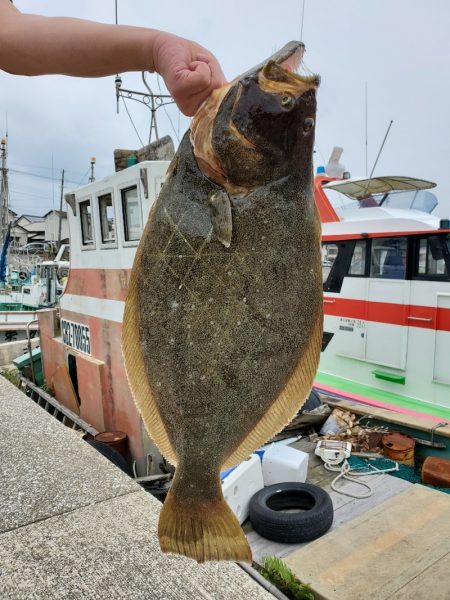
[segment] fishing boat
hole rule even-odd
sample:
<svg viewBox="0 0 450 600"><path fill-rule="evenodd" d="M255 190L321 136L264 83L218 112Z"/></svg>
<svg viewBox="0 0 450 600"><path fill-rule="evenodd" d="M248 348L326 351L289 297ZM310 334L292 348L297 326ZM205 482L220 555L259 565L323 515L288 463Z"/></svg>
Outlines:
<svg viewBox="0 0 450 600"><path fill-rule="evenodd" d="M324 333L322 357L315 384L318 390L330 395L343 396L373 406L392 408L405 414L424 414L441 420L450 418L450 371L448 357L450 342L450 222L432 214L438 204L438 198L430 191L436 183L409 177L388 177L335 179L321 172L315 178L315 196L322 222L322 260L324 287Z"/></svg>
<svg viewBox="0 0 450 600"><path fill-rule="evenodd" d="M36 320L36 310L52 307L56 305L65 288L69 271L69 248L68 244L63 244L53 260L41 260L30 265L25 269L23 265L21 269L15 268L10 264L5 277L7 281L0 289L0 343L22 339L26 339L25 327L28 322ZM14 330L14 325L18 326Z"/></svg>
<svg viewBox="0 0 450 600"><path fill-rule="evenodd" d="M372 409L382 406L436 420L450 416L450 382L445 349L450 340L449 225L426 211L438 202L430 190L435 184L411 178L377 178L369 181L350 179L337 180L322 173L315 178L315 195L323 226L323 257L325 328L322 357L316 383L319 392L362 402ZM44 378L58 400L99 431L121 431L127 433L130 452L138 474L147 475L160 465L162 459L144 429L130 392L124 368L121 345L123 311L133 261L148 214L163 184L169 160L144 160L66 195L71 242L71 261L69 278L58 307L39 312ZM373 196L375 207L357 197L361 189ZM347 202L333 202L328 193L346 193Z"/></svg>

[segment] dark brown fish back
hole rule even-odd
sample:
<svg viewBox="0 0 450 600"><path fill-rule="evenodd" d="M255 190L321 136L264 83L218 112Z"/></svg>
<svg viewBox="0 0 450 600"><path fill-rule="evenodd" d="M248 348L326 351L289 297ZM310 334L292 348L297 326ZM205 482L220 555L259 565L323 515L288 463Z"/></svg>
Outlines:
<svg viewBox="0 0 450 600"><path fill-rule="evenodd" d="M192 133L185 135L147 225L137 253L125 314L124 333L125 361L131 387L149 433L166 456L177 465L174 481L161 513L158 532L162 551L185 554L199 561L219 559L251 560L251 552L238 522L222 496L219 470L242 460L290 421L309 392L318 364L322 334L322 289L320 255L320 225L312 194L312 155L317 77L303 78L285 71L274 58L259 73L259 68L214 93L194 120ZM292 43L276 55L283 61L302 49L302 44Z"/></svg>
<svg viewBox="0 0 450 600"><path fill-rule="evenodd" d="M235 201L233 209L233 236L229 250L214 238L208 197L216 191L216 186L201 176L193 159L189 142L186 137L180 149L179 172L184 175L169 182L158 201L148 233L142 241L141 272L139 287L140 338L149 380L169 439L177 454L194 452L200 442L206 456L220 467L237 448L275 402L296 369L299 357L303 356L311 336L321 318L320 307L321 288L320 271L317 267L319 238L312 199L297 198L301 183L293 179L290 194L285 180L260 189L245 198Z"/></svg>

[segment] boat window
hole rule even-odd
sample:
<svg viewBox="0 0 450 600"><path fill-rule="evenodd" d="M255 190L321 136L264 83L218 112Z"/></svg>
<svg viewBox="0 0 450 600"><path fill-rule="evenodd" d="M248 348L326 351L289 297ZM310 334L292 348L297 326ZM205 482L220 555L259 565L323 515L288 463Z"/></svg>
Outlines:
<svg viewBox="0 0 450 600"><path fill-rule="evenodd" d="M416 257L415 276L420 278L433 279L449 279L450 249L450 241L448 236L441 236L436 235L419 238L416 247Z"/></svg>
<svg viewBox="0 0 450 600"><path fill-rule="evenodd" d="M140 206L138 195L137 186L134 186L129 188L122 190L122 202L125 240L130 241L139 240L142 233L142 222Z"/></svg>
<svg viewBox="0 0 450 600"><path fill-rule="evenodd" d="M322 248L322 265L324 281L323 290L327 292L340 293L345 276L348 275L350 265L353 257L356 240L346 240L332 243L325 243Z"/></svg>
<svg viewBox="0 0 450 600"><path fill-rule="evenodd" d="M422 211L430 214L438 204L438 198L432 193L425 190L414 190L416 191L392 192L385 195L380 203L380 205L391 208L408 210L411 209Z"/></svg>
<svg viewBox="0 0 450 600"><path fill-rule="evenodd" d="M115 225L114 212L111 193L109 193L98 197L100 220L102 243L105 244L115 242Z"/></svg>
<svg viewBox="0 0 450 600"><path fill-rule="evenodd" d="M356 242L352 258L349 269L348 274L352 276L364 276L366 272L367 240L358 240Z"/></svg>
<svg viewBox="0 0 450 600"><path fill-rule="evenodd" d="M325 282L327 278L335 260L337 256L338 251L338 247L336 243L323 243L322 246L322 266L323 282Z"/></svg>
<svg viewBox="0 0 450 600"><path fill-rule="evenodd" d="M405 279L406 271L407 241L407 237L397 237L393 238L372 238L371 263L370 276L374 278Z"/></svg>
<svg viewBox="0 0 450 600"><path fill-rule="evenodd" d="M92 212L90 199L79 203L80 211L81 222L82 242L83 245L92 245L94 242L93 234L92 217Z"/></svg>

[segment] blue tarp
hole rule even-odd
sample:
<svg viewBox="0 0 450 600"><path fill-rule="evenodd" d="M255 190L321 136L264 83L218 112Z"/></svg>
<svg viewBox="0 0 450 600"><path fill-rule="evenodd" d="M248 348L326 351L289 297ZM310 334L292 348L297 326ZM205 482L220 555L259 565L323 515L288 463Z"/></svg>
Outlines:
<svg viewBox="0 0 450 600"><path fill-rule="evenodd" d="M3 245L0 258L0 283L6 283L6 272L8 252L9 246L11 239L10 231L11 229L11 224L9 224L8 228Z"/></svg>

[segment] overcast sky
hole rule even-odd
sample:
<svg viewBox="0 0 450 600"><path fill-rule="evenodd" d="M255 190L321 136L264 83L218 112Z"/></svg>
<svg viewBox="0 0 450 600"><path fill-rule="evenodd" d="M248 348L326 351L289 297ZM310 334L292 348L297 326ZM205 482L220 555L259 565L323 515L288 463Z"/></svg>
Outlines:
<svg viewBox="0 0 450 600"><path fill-rule="evenodd" d="M441 215L450 217L450 93L449 70L450 44L450 1L441 0L305 0L303 39L307 48L305 62L309 69L322 75L322 84L319 90L316 138L316 165L326 162L334 145L344 146L343 162L354 177L365 175L365 81L368 89L368 162L370 171L390 121L394 122L374 175L402 175L420 177L436 182ZM59 179L62 168L66 169L69 189L87 182L90 157L97 156L96 177L100 178L113 173L113 149L118 148L138 149L141 145L122 104L117 116L113 77L87 80L56 76L33 78L12 76L0 71L0 134L4 133L8 114L11 206L18 213L41 214L59 206ZM267 0L172 0L168 1L118 0L119 23L152 27L169 31L194 40L209 48L220 61L226 76L230 79L260 62L291 39L300 39L302 23L302 0L271 2ZM69 0L14 0L21 12L78 17L112 23L115 17L114 0ZM180 115L175 107L169 107L170 122L162 108L157 112L160 134L171 134L176 143L190 124L188 119ZM149 129L149 110L139 104L128 102L128 107L142 140L147 141ZM139 74L122 74L124 88L143 89ZM158 81L154 75L149 79L154 91L158 90Z"/></svg>

